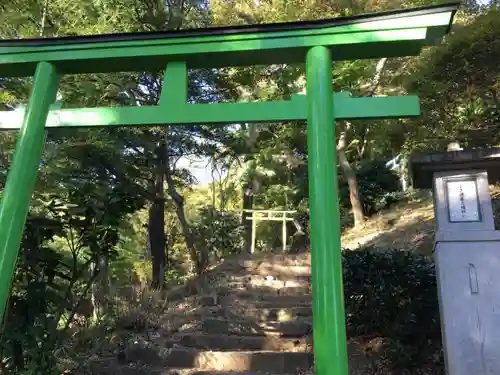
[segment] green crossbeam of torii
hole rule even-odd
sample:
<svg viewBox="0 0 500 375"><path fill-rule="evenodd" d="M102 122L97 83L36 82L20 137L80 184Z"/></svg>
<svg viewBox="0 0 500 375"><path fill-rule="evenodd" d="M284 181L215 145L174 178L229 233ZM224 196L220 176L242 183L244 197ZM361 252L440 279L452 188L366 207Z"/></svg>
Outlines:
<svg viewBox="0 0 500 375"><path fill-rule="evenodd" d="M307 116L307 99L305 95L294 95L290 101L243 103L201 104L186 104L178 105L173 108L169 105L133 107L64 109L52 109L49 113L46 124L47 128L76 127L129 126L148 126L162 124L176 125L201 123L206 124L225 124L260 122L267 122L297 120L305 120ZM349 93L343 92L334 94L333 106L335 110L335 119L340 120L351 119L373 119L415 117L420 116L419 98L414 96L372 97L350 98ZM0 111L0 130L20 129L23 120L24 109L12 111Z"/></svg>

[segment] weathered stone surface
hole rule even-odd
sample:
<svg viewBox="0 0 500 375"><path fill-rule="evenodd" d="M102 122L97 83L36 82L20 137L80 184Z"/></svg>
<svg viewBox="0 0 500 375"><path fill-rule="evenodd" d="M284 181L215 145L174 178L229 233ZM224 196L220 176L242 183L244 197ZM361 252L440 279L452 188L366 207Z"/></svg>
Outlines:
<svg viewBox="0 0 500 375"><path fill-rule="evenodd" d="M312 309L311 305L295 306L290 307L289 305L282 307L271 306L267 303L257 303L257 308L255 302L253 307L249 308L246 306L239 306L235 305L231 306L219 306L208 310L205 316L220 317L227 317L233 319L254 319L256 322L261 321L292 321L299 318L308 317L312 317Z"/></svg>
<svg viewBox="0 0 500 375"><path fill-rule="evenodd" d="M275 280L271 281L267 281L257 284L250 283L232 282L227 287L220 290L231 289L232 292L249 292L266 294L275 293L281 295L302 295L311 293L311 285L303 281L302 286L300 282L286 284L285 282L279 280Z"/></svg>
<svg viewBox="0 0 500 375"><path fill-rule="evenodd" d="M310 276L311 274L310 266L298 265L293 266L289 266L265 262L260 265L253 271L257 274L264 275L268 275L280 277L305 276Z"/></svg>
<svg viewBox="0 0 500 375"><path fill-rule="evenodd" d="M205 318L202 323L203 333L212 334L253 335L264 336L269 335L273 335L285 337L298 337L308 335L312 333L312 323L311 319L302 319L294 321L286 322L273 321L263 322L256 321L252 319L241 320L229 319Z"/></svg>
<svg viewBox="0 0 500 375"><path fill-rule="evenodd" d="M199 333L182 333L177 335L170 341L172 345L177 345L185 347L200 349L207 349L221 351L238 351L242 350L269 351L306 351L311 348L312 341L311 337L290 338L286 337L266 336L249 336Z"/></svg>
<svg viewBox="0 0 500 375"><path fill-rule="evenodd" d="M244 316L249 317L254 317L262 320L281 321L290 321L298 318L305 317L312 317L312 308L309 304L308 306L301 306L269 307L265 307L254 309L248 309L244 311Z"/></svg>
<svg viewBox="0 0 500 375"><path fill-rule="evenodd" d="M273 309L275 308L284 309L302 306L309 307L312 305L312 299L310 295L291 295L293 296L285 295L280 295L277 293L273 293L261 294L250 291L246 291L241 293L234 293L227 295L220 295L218 298L218 304L228 308L257 309Z"/></svg>
<svg viewBox="0 0 500 375"><path fill-rule="evenodd" d="M187 312L172 312L165 315L164 318L168 323L181 320L190 321L202 320L204 318L221 318L238 320L243 319L251 319L258 323L260 322L275 321L285 322L303 318L310 318L312 315L312 309L311 305L303 306L268 307L254 308L248 308L244 306L218 306L208 307L201 307L193 311Z"/></svg>
<svg viewBox="0 0 500 375"><path fill-rule="evenodd" d="M206 351L202 352L178 349L172 351L166 360L166 364L171 367L193 367L206 370L227 371L263 371L273 373L295 373L299 370L306 370L312 366L313 362L313 357L311 353L299 352L246 351L236 352L228 352Z"/></svg>
<svg viewBox="0 0 500 375"><path fill-rule="evenodd" d="M271 274L267 275L255 274L247 274L249 273L241 275L227 275L226 277L228 282L239 282L247 284L245 285L251 284L256 285L264 282L269 280L273 280L283 282L288 282L290 286L294 286L289 283L298 282L305 282L306 284L301 285L311 284L311 275L275 275Z"/></svg>
<svg viewBox="0 0 500 375"><path fill-rule="evenodd" d="M261 265L278 265L287 267L294 266L310 266L311 262L311 258L309 253L295 254L265 254L264 254L245 259L241 259L239 262L240 266L247 269L250 268L255 268Z"/></svg>
<svg viewBox="0 0 500 375"><path fill-rule="evenodd" d="M287 304L291 306L306 304L311 303L312 299L311 294L306 294L292 295L284 293L281 293L281 291L270 292L266 292L255 290L250 289L250 290L234 292L226 295L221 296L221 298L226 298L235 299L239 301L245 300L263 302L276 302L280 304Z"/></svg>
<svg viewBox="0 0 500 375"><path fill-rule="evenodd" d="M161 358L161 365L155 360L154 364L136 358L127 360L125 364L114 359L100 360L90 364L87 368L93 370L92 374L128 374L132 375L143 374L142 369L147 369L149 374L159 375L176 374L190 374L199 372L210 373L215 371L238 372L243 372L249 375L249 372L258 372L262 371L269 375L270 373L283 374L290 374L309 369L313 364L313 353L305 352L246 351L202 351L191 349L175 348L169 350L165 350L158 354Z"/></svg>
<svg viewBox="0 0 500 375"><path fill-rule="evenodd" d="M231 373L235 375L265 375L260 373L280 375L304 373L313 367L313 355L309 352L246 351L202 351L193 349L175 348L173 349L160 351L158 355L161 359L161 365L155 360L154 365L144 360L133 361L129 358L128 363L120 363L116 360L98 361L86 367L95 375L110 375L114 374L131 375L218 375L225 375ZM349 358L349 375L373 375L372 362L377 357L377 353L366 354L361 344L352 341L348 344ZM90 372L77 373L73 375L85 375Z"/></svg>
<svg viewBox="0 0 500 375"><path fill-rule="evenodd" d="M206 370L193 368L185 369L167 369L147 367L141 366L142 367L130 366L119 366L121 367L116 367L104 372L93 372L92 375L117 375L115 374L124 375L284 375L282 374L275 374L252 371L228 371Z"/></svg>
<svg viewBox="0 0 500 375"><path fill-rule="evenodd" d="M217 306L219 301L219 297L218 294L214 293L213 294L201 296L198 301L199 301L200 306L206 307Z"/></svg>

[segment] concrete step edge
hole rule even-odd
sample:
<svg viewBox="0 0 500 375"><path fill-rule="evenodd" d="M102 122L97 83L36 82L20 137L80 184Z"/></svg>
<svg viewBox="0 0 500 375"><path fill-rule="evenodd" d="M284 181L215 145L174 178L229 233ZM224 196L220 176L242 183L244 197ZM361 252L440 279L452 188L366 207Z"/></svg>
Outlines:
<svg viewBox="0 0 500 375"><path fill-rule="evenodd" d="M136 354L136 359L135 363L140 362L157 368L161 366L167 368L198 368L204 370L229 371L241 371L275 373L285 374L296 373L301 370L306 370L313 366L313 354L309 352L280 352L268 350L244 351L218 351L204 350L189 348L172 348L170 349L163 349L154 358L150 358L149 362L142 361L141 353ZM129 363L135 362L130 360Z"/></svg>
<svg viewBox="0 0 500 375"><path fill-rule="evenodd" d="M217 332L221 334L229 334L241 336L266 336L289 337L301 337L307 335L312 334L312 318L301 318L290 321L281 321L277 320L267 321L256 321L253 319L240 319L238 320L223 318L206 317L201 320L201 327L203 332L207 334L213 334Z"/></svg>
<svg viewBox="0 0 500 375"><path fill-rule="evenodd" d="M169 340L165 341L165 345L177 348L192 348L225 352L244 351L258 351L265 350L279 352L307 352L312 350L312 336L308 335L299 337L258 336L223 334L208 334L199 332L180 332L173 334Z"/></svg>

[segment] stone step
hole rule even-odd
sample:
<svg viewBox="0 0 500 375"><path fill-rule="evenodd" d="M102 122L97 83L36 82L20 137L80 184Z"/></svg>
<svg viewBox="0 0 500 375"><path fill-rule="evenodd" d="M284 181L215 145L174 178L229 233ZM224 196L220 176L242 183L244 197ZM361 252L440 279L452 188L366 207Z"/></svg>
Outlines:
<svg viewBox="0 0 500 375"><path fill-rule="evenodd" d="M239 301L244 300L264 302L272 302L279 301L279 303L288 303L292 306L304 304L308 304L312 303L312 294L287 294L280 291L272 292L265 292L250 290L245 290L243 291L236 291L227 295L223 296L223 298L227 298L231 300L235 299Z"/></svg>
<svg viewBox="0 0 500 375"><path fill-rule="evenodd" d="M225 317L231 319L249 318L265 322L268 321L281 321L279 322L291 321L305 317L308 318L312 317L312 306L299 306L280 308L266 308L250 309L234 306L232 307L212 307L204 310L204 316L221 317Z"/></svg>
<svg viewBox="0 0 500 375"><path fill-rule="evenodd" d="M268 372L264 372L260 371L259 372L253 371L205 371L197 369L190 369L189 371L185 371L177 374L179 375L288 375L286 374L272 374ZM166 374L168 375L177 375L173 373L172 373Z"/></svg>
<svg viewBox="0 0 500 375"><path fill-rule="evenodd" d="M313 365L313 354L309 352L242 351L235 352L225 351L201 351L192 349L178 348L155 351L151 348L138 346L134 348L128 348L126 358L99 358L88 361L76 371L72 371L71 375L85 375L89 374L100 375L118 374L123 375L258 375L278 375L309 373ZM373 360L379 357L378 353L367 354L362 345L352 341L348 345L349 375L373 374ZM151 351L155 352L155 357L151 357Z"/></svg>
<svg viewBox="0 0 500 375"><path fill-rule="evenodd" d="M202 351L186 349L172 349L166 357L164 362L166 366L184 368L193 367L205 370L218 371L261 371L269 373L291 374L295 374L302 370L307 370L313 366L313 357L312 353L306 352L285 352L263 351Z"/></svg>
<svg viewBox="0 0 500 375"><path fill-rule="evenodd" d="M261 370L244 370L240 371L236 370L221 370L202 368L176 368L160 366L154 367L147 364L133 362L125 364L120 364L117 360L98 360L88 365L71 372L72 375L108 375L112 374L127 375L288 375L285 373L277 373L264 372ZM226 357L226 353L220 353L219 357ZM240 364L236 366L242 367ZM238 357L242 357L240 354Z"/></svg>
<svg viewBox="0 0 500 375"><path fill-rule="evenodd" d="M303 319L287 322L271 321L265 322L261 322L249 319L242 319L232 320L213 318L205 318L202 322L202 329L205 334L222 334L246 336L267 336L290 337L300 337L312 334L312 319Z"/></svg>
<svg viewBox="0 0 500 375"><path fill-rule="evenodd" d="M262 301L247 299L239 299L233 296L227 296L218 298L216 295L210 297L206 297L200 300L200 306L205 307L214 307L220 305L224 308L255 309L287 309L295 307L305 307L312 308L312 301L298 298L287 298L296 296L279 296L275 298Z"/></svg>
<svg viewBox="0 0 500 375"><path fill-rule="evenodd" d="M239 281L229 281L222 287L219 289L244 290L251 290L267 292L274 292L279 291L288 294L311 293L311 284L309 281L297 280L280 280L268 275L268 279L263 278L259 280Z"/></svg>
<svg viewBox="0 0 500 375"><path fill-rule="evenodd" d="M312 317L312 306L302 306L288 307L290 306L282 308L271 307L267 307L256 309L247 309L242 312L242 316L251 318L255 318L264 321L281 321L279 322L291 321L305 317Z"/></svg>
<svg viewBox="0 0 500 375"><path fill-rule="evenodd" d="M311 276L309 275L286 276L273 275L272 272L267 275L255 274L251 274L225 275L225 278L227 281L242 282L259 285L268 281L276 281L286 283L290 286L299 286L306 285L311 283Z"/></svg>
<svg viewBox="0 0 500 375"><path fill-rule="evenodd" d="M189 348L176 348L157 350L139 345L134 345L125 350L124 358L108 360L98 360L91 365L92 369L105 367L124 366L131 368L143 366L147 366L151 368L174 369L197 369L205 371L248 371L287 374L294 374L311 368L313 364L313 354L309 352L250 351L208 351ZM119 373L114 371L108 372L106 374Z"/></svg>
<svg viewBox="0 0 500 375"><path fill-rule="evenodd" d="M295 338L268 336L244 336L238 335L208 334L195 332L193 333L180 333L176 334L168 341L167 345L207 350L228 351L244 351L248 350L259 351L292 351L299 352L311 350L312 338L311 336Z"/></svg>
<svg viewBox="0 0 500 375"><path fill-rule="evenodd" d="M221 305L230 306L243 306L247 308L266 308L273 307L282 308L298 306L310 306L312 303L312 297L310 294L294 295L282 295L278 293L262 293L255 291L249 291L240 291L220 293L214 293L210 295L200 296L198 301L200 305L205 307Z"/></svg>
<svg viewBox="0 0 500 375"><path fill-rule="evenodd" d="M244 266L248 272L254 275L260 275L265 276L270 275L284 278L285 277L287 278L301 276L311 276L311 271L310 266L306 265L284 265L277 263L265 262L245 261Z"/></svg>
<svg viewBox="0 0 500 375"><path fill-rule="evenodd" d="M286 374L272 374L268 372L244 371L208 371L196 369L189 369L182 372L170 372L165 375L288 375Z"/></svg>
<svg viewBox="0 0 500 375"><path fill-rule="evenodd" d="M243 351L235 352L203 351L191 349L176 348L162 351L158 356L158 360L152 361L145 360L146 356L137 353L126 360L106 359L99 359L87 365L84 373L74 375L92 374L151 375L198 374L211 374L224 375L237 372L241 375L259 375L260 371L269 375L273 373L282 375L299 373L301 371L306 371L313 366L313 354L308 352L284 352L262 351ZM149 348L138 347L135 352ZM141 371L147 368L147 372Z"/></svg>
<svg viewBox="0 0 500 375"><path fill-rule="evenodd" d="M245 284L230 284L227 289L219 289L218 292L224 290L226 293L231 292L241 292L239 291L247 292L251 292L255 294L261 293L268 294L274 293L283 296L299 296L312 293L310 286L300 287L279 287L277 286L273 287L269 287L263 286L259 287L249 286Z"/></svg>
<svg viewBox="0 0 500 375"><path fill-rule="evenodd" d="M189 312L170 312L165 314L162 319L162 325L166 334L177 331L186 322L200 321L211 318L215 319L236 320L252 320L259 324L267 322L291 322L306 318L311 318L312 314L312 310L311 306L287 306L283 308L270 307L264 308L250 308L243 306L223 306L215 305L211 307L202 307Z"/></svg>
<svg viewBox="0 0 500 375"><path fill-rule="evenodd" d="M255 267L262 264L268 264L284 266L288 267L293 266L311 266L311 258L309 253L305 254L276 254L272 255L268 254L256 255L250 258L244 259L239 260L239 263L242 267L249 268Z"/></svg>

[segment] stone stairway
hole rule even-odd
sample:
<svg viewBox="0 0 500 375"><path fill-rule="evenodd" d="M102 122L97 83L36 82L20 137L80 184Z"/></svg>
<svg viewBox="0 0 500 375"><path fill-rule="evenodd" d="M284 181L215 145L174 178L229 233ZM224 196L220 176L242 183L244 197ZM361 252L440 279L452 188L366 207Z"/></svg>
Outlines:
<svg viewBox="0 0 500 375"><path fill-rule="evenodd" d="M312 345L312 317L310 273L310 254L286 255L268 254L246 259L242 258L226 262L211 273L207 279L209 285L183 301L189 300L190 309L177 308L166 311L162 319L168 323L153 331L147 340L136 340L133 345L129 345L112 361L97 361L91 374L158 375L188 374L193 375L240 375L312 373L313 362ZM363 353L350 344L350 357L354 358L355 367L351 364L351 374L362 374L355 370Z"/></svg>

